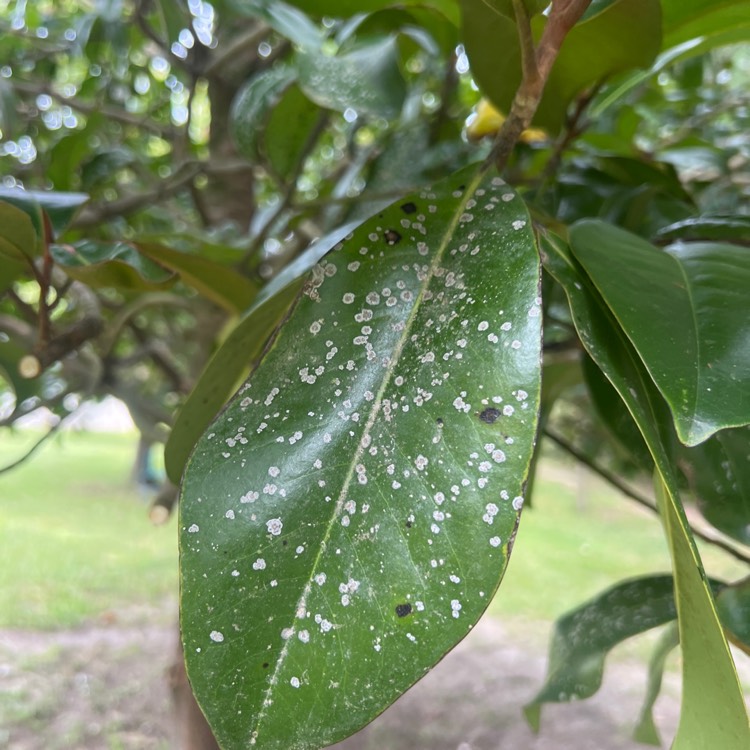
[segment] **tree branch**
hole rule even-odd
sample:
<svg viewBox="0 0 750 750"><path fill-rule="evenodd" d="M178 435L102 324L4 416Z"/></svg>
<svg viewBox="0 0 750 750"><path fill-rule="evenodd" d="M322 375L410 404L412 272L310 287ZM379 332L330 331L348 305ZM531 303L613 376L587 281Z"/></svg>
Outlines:
<svg viewBox="0 0 750 750"><path fill-rule="evenodd" d="M499 171L504 171L512 152L522 133L530 124L542 98L543 90L566 35L579 19L592 0L553 0L549 17L532 59L530 59L533 45L524 5L522 14L518 12L518 6L523 6L521 0L514 0L519 38L521 42L523 75L512 104L511 109L499 132L492 150L486 162L486 166L494 163Z"/></svg>
<svg viewBox="0 0 750 750"><path fill-rule="evenodd" d="M587 456L548 428L542 433L563 450L629 498L659 516L659 512L655 503L648 498L640 494L624 482L615 474L595 463ZM718 547L742 562L750 564L750 556L744 553L725 541L708 534L690 525L692 533L706 542Z"/></svg>
<svg viewBox="0 0 750 750"><path fill-rule="evenodd" d="M59 103L66 105L86 115L100 114L109 119L143 129L169 141L174 137L175 132L173 128L162 126L152 120L116 107L99 103L90 103L82 101L75 97L67 97L57 92L46 82L21 81L11 77L10 81L15 91L35 96L42 95L47 95Z"/></svg>

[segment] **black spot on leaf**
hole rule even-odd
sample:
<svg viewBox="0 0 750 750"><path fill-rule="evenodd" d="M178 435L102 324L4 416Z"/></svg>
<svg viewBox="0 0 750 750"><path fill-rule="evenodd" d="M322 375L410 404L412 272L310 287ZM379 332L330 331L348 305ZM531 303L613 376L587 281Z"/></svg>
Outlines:
<svg viewBox="0 0 750 750"><path fill-rule="evenodd" d="M400 242L402 238L400 233L392 229L389 229L384 232L384 237L387 244L391 246L395 245Z"/></svg>
<svg viewBox="0 0 750 750"><path fill-rule="evenodd" d="M490 407L483 410L479 415L480 420L488 424L493 424L501 415L501 411L493 407Z"/></svg>
<svg viewBox="0 0 750 750"><path fill-rule="evenodd" d="M413 525L411 521L406 521L405 525L406 525L407 528L412 528Z"/></svg>
<svg viewBox="0 0 750 750"><path fill-rule="evenodd" d="M262 664L262 667L265 669L269 667L270 666L268 662L266 662Z"/></svg>
<svg viewBox="0 0 750 750"><path fill-rule="evenodd" d="M412 202L408 202L401 205L402 211L407 214L411 214L415 213L417 209L416 205Z"/></svg>
<svg viewBox="0 0 750 750"><path fill-rule="evenodd" d="M438 427L443 427L444 425L444 421L442 418L438 417L436 421Z"/></svg>
<svg viewBox="0 0 750 750"><path fill-rule="evenodd" d="M407 603L403 603L396 606L395 610L398 617L402 618L407 616L412 613L412 608L411 604Z"/></svg>

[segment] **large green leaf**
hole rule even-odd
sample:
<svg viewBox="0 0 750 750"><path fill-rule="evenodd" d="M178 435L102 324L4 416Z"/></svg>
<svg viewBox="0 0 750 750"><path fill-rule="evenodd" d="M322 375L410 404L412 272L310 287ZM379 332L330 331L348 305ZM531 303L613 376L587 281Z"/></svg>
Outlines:
<svg viewBox="0 0 750 750"><path fill-rule="evenodd" d="M750 14L748 10L747 0L723 0L719 3L714 0L662 0L663 12L664 48L672 47L687 41L711 36L732 30L743 29L750 39Z"/></svg>
<svg viewBox="0 0 750 750"><path fill-rule="evenodd" d="M395 35L365 42L352 50L335 55L329 55L318 52L300 50L297 54L296 63L300 85L307 96L321 107L341 111L351 108L359 113L393 119L400 113L406 94L406 85L400 70L398 47Z"/></svg>
<svg viewBox="0 0 750 750"><path fill-rule="evenodd" d="M353 237L315 267L297 304L246 385L196 446L185 473L180 510L182 629L190 684L224 748L317 748L334 742L366 724L417 680L471 629L499 584L513 540L535 436L540 374L539 263L525 206L498 178L470 169L387 208L354 232Z"/></svg>
<svg viewBox="0 0 750 750"><path fill-rule="evenodd" d="M679 453L679 464L705 518L722 532L750 546L750 428L745 427L729 430L722 430L701 445L691 448L682 447Z"/></svg>
<svg viewBox="0 0 750 750"><path fill-rule="evenodd" d="M302 287L303 278L318 261L361 222L343 226L315 242L262 289L251 306L245 313L211 358L178 414L165 448L165 468L168 476L175 484L179 484L188 457L199 438L245 377L271 334L277 326Z"/></svg>
<svg viewBox="0 0 750 750"><path fill-rule="evenodd" d="M650 65L659 51L661 42L661 9L659 0L617 0L593 5L594 10L573 28L567 36L552 70L536 115L534 122L555 132L562 127L568 105L576 95L612 75L621 71ZM481 90L503 111L508 112L521 78L521 57L515 20L496 8L502 3L479 0L461 0L464 41L474 77ZM546 21L544 15L532 18L533 34L538 41Z"/></svg>
<svg viewBox="0 0 750 750"><path fill-rule="evenodd" d="M635 420L651 453L657 472L656 486L663 521L672 559L678 620L683 657L683 691L681 716L673 750L720 747L727 750L742 750L750 745L750 728L741 689L696 547L680 502L676 479L665 443L669 441L669 417L667 408L633 348L590 281L580 270L572 256L558 238L545 238L543 258L547 269L566 290L575 324L584 347L613 385Z"/></svg>
<svg viewBox="0 0 750 750"><path fill-rule="evenodd" d="M675 619L677 615L674 600L673 580L671 576L652 576L619 583L561 618L556 622L551 642L546 683L524 711L532 726L538 731L541 704L549 702L563 702L587 698L595 694L601 685L606 656L616 645L629 638Z"/></svg>
<svg viewBox="0 0 750 750"><path fill-rule="evenodd" d="M671 408L679 437L686 445L697 445L722 428L750 423L750 401L745 397L750 390L750 280L750 252L735 245L715 243L674 244L662 250L640 238L601 221L582 221L571 229L571 247L634 345L649 372Z"/></svg>

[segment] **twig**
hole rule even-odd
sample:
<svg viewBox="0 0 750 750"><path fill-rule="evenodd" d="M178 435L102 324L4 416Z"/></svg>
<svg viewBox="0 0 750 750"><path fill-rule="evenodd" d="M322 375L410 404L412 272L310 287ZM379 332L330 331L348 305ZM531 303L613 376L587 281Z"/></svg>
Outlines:
<svg viewBox="0 0 750 750"><path fill-rule="evenodd" d="M654 513L659 514L656 504L630 487L615 474L595 463L587 456L548 428L542 433L558 446L603 479L634 501ZM723 540L714 537L690 525L691 530L694 535L713 545L718 547L742 562L750 564L750 557Z"/></svg>
<svg viewBox="0 0 750 750"><path fill-rule="evenodd" d="M60 418L58 422L54 425L24 454L19 458L12 462L0 468L0 474L13 470L31 457L51 436L57 432L65 420L76 412L72 412Z"/></svg>
<svg viewBox="0 0 750 750"><path fill-rule="evenodd" d="M249 48L256 47L261 40L270 33L270 27L262 21L253 26L243 33L239 34L224 47L221 52L212 58L206 67L203 73L207 78L213 77L221 74L222 69L228 64L236 63L238 56Z"/></svg>
<svg viewBox="0 0 750 750"><path fill-rule="evenodd" d="M90 227L117 216L124 216L173 196L189 186L191 182L203 171L203 165L199 162L188 162L179 167L174 174L155 187L142 192L126 196L110 202L93 202L85 205L70 225L74 229Z"/></svg>
<svg viewBox="0 0 750 750"><path fill-rule="evenodd" d="M499 171L503 171L507 165L509 158L523 131L529 126L541 100L543 90L566 35L584 13L591 0L553 0L549 17L538 45L534 50L529 19L522 0L513 0L522 56L523 76L515 95L510 111L497 136L495 144L485 164L486 168L494 163Z"/></svg>
<svg viewBox="0 0 750 750"><path fill-rule="evenodd" d="M22 81L11 78L11 84L16 91L32 95L46 95L58 102L68 106L86 115L100 114L109 119L137 127L152 133L168 141L172 139L174 134L174 129L162 126L150 119L142 117L124 110L104 104L84 102L75 97L67 97L55 91L49 84L41 82Z"/></svg>

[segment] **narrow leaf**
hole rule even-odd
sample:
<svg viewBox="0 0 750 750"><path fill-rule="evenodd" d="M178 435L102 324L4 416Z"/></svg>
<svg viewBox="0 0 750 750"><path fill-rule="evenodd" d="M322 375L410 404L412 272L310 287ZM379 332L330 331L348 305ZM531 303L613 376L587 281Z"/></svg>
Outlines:
<svg viewBox="0 0 750 750"><path fill-rule="evenodd" d="M672 576L655 576L635 579L618 584L558 620L552 637L546 683L534 699L524 710L533 728L538 730L540 707L544 702L564 702L591 697L599 688L602 681L605 659L609 651L624 640L675 619L676 612Z"/></svg>
<svg viewBox="0 0 750 750"><path fill-rule="evenodd" d="M538 259L525 206L501 180L469 169L389 207L355 231L353 237L315 267L298 302L248 382L197 445L186 470L180 507L182 627L189 676L199 702L224 748L318 748L341 739L367 723L416 681L471 629L499 585L514 536L535 435L540 375L540 312Z"/></svg>
<svg viewBox="0 0 750 750"><path fill-rule="evenodd" d="M232 313L239 313L248 307L257 293L258 286L232 268L202 256L176 250L159 244L139 242L138 249L142 255L164 267L179 274L183 283L193 288L203 296Z"/></svg>
<svg viewBox="0 0 750 750"><path fill-rule="evenodd" d="M551 237L545 239L544 265L563 287L568 297L574 321L584 347L615 388L636 422L651 453L658 475L656 483L661 502L660 507L672 558L676 602L683 657L683 692L681 716L673 750L720 747L726 750L742 750L750 745L750 728L741 689L695 544L680 501L677 483L664 440L668 436L666 406L634 350L590 281L579 269L571 255L560 241Z"/></svg>
<svg viewBox="0 0 750 750"><path fill-rule="evenodd" d="M603 222L586 220L571 228L571 247L635 347L657 386L669 404L680 439L688 445L696 445L720 429L750 423L750 403L745 396L750 389L750 331L750 253L738 246L719 243L673 244L663 251L638 237Z"/></svg>

